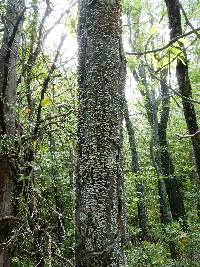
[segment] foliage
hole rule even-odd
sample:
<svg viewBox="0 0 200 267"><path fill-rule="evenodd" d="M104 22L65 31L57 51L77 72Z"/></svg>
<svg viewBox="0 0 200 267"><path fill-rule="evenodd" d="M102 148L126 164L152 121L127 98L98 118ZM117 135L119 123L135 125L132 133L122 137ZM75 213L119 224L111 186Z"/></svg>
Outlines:
<svg viewBox="0 0 200 267"><path fill-rule="evenodd" d="M125 186L128 232L130 241L126 248L129 266L159 266L163 267L178 266L200 266L200 232L198 203L199 195L196 179L196 170L190 138L183 138L188 133L183 113L180 94L177 89L175 69L178 59L184 64L189 63L189 76L191 81L197 116L200 122L199 94L200 74L199 68L200 42L195 33L180 39L162 50L146 54L145 52L165 46L169 41L168 19L164 0L160 3L144 0L124 0L122 4L123 8L124 32L124 48L136 54L127 56L127 65L128 75L132 76L131 89L127 89L129 95L134 89L134 101L129 101L130 117L134 126L140 167L140 173L136 174L131 171L131 151L126 127L124 127L124 158ZM67 266L68 262L73 265L74 255L74 186L76 151L76 72L72 61L63 59L62 48L76 31L77 19L75 12L65 12L58 23L52 21L48 22L49 17L54 8L51 2L52 10L49 15L45 15L46 5L39 1L27 1L27 8L21 36L21 43L17 68L17 81L16 118L17 132L14 140L5 135L0 141L0 155L9 154L14 155L17 159L13 165L18 171L15 178L12 198L13 206L13 211L20 221L13 229L11 235L12 251L12 267L22 267L35 266L37 262L37 253L44 261L46 266ZM173 221L169 224L163 226L160 221L159 206L159 194L157 185L159 180L152 162L150 149L152 130L150 126L146 109L147 102L146 95L150 91L155 99L157 114L161 119L162 103L162 98L160 90L160 74L164 69L168 71L167 82L169 87L170 101L169 105L170 113L167 130L167 140L171 157L175 168L174 175L179 180L187 215L187 231L182 230L183 221ZM138 224L138 218L137 207L139 199L135 188L138 182L144 185L144 194L143 201L146 208L148 225L148 240L142 240L138 237L141 230ZM60 42L61 46L51 50L46 49L46 40L52 26L56 28L57 24L62 24L69 35L65 41ZM188 17L195 28L199 26L200 2L194 0L181 2ZM172 259L169 246L170 242L174 242L178 255L177 259ZM0 15L5 16L5 5L0 2ZM183 16L184 32L191 30ZM144 87L144 76L149 87ZM186 62L185 52L187 52L188 62ZM3 36L0 31L1 41ZM0 22L0 28L4 24ZM57 18L61 15L56 13Z"/></svg>

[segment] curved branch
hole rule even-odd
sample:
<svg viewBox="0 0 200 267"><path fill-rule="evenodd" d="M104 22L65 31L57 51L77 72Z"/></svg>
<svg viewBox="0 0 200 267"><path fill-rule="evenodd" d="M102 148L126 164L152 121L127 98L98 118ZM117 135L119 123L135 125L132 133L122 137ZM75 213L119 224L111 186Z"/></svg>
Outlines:
<svg viewBox="0 0 200 267"><path fill-rule="evenodd" d="M197 32L200 31L200 27L197 28L186 33L178 36L172 39L164 46L156 49L150 50L148 50L144 52L124 52L128 55L136 55L140 56L145 55L150 53L154 53L162 51L169 47L174 43L178 41L180 39L187 36L192 34L195 33L199 33ZM198 38L200 35L198 34Z"/></svg>

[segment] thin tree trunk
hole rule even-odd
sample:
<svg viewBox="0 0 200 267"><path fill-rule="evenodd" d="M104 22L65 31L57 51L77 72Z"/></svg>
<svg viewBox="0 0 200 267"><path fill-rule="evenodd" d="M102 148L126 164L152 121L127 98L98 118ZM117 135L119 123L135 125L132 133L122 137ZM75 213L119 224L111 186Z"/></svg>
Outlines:
<svg viewBox="0 0 200 267"><path fill-rule="evenodd" d="M161 162L161 151L159 139L158 129L159 122L158 124L157 108L156 108L154 96L152 92L149 92L148 84L146 79L143 67L140 67L139 72L139 76L135 70L133 73L134 76L137 81L139 81L140 77L145 88L145 90L141 92L145 99L145 104L148 120L152 130L151 137L150 151L152 162L159 180L158 181L158 188L160 207L160 217L161 223L162 223L166 224L171 222L172 218L171 217L171 213L169 209L169 204L165 182L164 182L163 178Z"/></svg>
<svg viewBox="0 0 200 267"><path fill-rule="evenodd" d="M8 159L4 156L5 157L0 158L0 220L0 266L5 267L9 267L10 265L9 261L10 255L10 251L6 243L8 239L10 231L10 228L9 221L5 220L4 222L3 218L4 218L11 215L11 200L12 180L12 173Z"/></svg>
<svg viewBox="0 0 200 267"><path fill-rule="evenodd" d="M16 84L16 66L20 36L19 31L22 23L23 17L24 2L23 1L7 1L6 18L6 22L5 22L3 39L0 54L0 136L1 140L0 157L0 225L0 266L5 267L10 267L10 255L9 248L6 243L10 233L10 224L8 220L4 221L3 218L11 215L11 199L13 171L11 163L13 160L11 154L15 152L14 147L15 129L16 131L15 122Z"/></svg>
<svg viewBox="0 0 200 267"><path fill-rule="evenodd" d="M151 141L150 148L151 157L156 173L158 177L158 188L160 207L160 215L161 223L164 225L162 226L172 223L172 216L168 193L165 180L162 178L164 177L162 165L162 151L163 147L161 146L159 132L159 125L156 102L155 99L155 95L154 91L150 91L147 84L143 71L143 69L140 69L140 75L143 79L142 80L143 84L145 87L145 91L142 91L142 94L145 98L147 115L152 131ZM179 257L177 248L174 241L169 241L169 247L172 259L176 259ZM163 232L165 232L165 227L163 227ZM139 78L135 72L136 78ZM171 191L168 192L171 193Z"/></svg>
<svg viewBox="0 0 200 267"><path fill-rule="evenodd" d="M170 109L169 106L170 102L169 93L169 88L167 85L167 70L163 70L161 73L161 80L160 84L161 88L162 106L161 114L158 126L158 130L159 140L161 151L160 155L161 157L161 163L162 173L166 178L164 179L166 186L168 196L172 215L173 219L176 220L182 219L184 223L184 229L186 225L185 218L186 220L186 214L184 204L183 197L181 193L179 181L177 179L174 174L174 166L172 160L170 156L168 144L167 139L167 129L169 117L169 113Z"/></svg>
<svg viewBox="0 0 200 267"><path fill-rule="evenodd" d="M125 224L123 173L122 164L122 131L123 109L123 101L125 78L125 62L123 53L121 37L122 31L121 18L121 7L119 2L97 1L89 2L82 0L79 6L78 41L79 47L78 88L79 97L78 120L78 138L76 179L75 222L76 226L75 231L75 238L76 242L75 251L75 266L80 267L91 267L126 266L125 257L122 246L125 240L126 225Z"/></svg>
<svg viewBox="0 0 200 267"><path fill-rule="evenodd" d="M158 129L158 124L157 111L155 105L155 100L152 100L150 94L149 96L149 92L147 92L147 96L149 103L148 102L150 112L151 114L150 115L152 120L151 125L152 131L152 135L150 148L152 161L158 177L158 186L160 205L160 209L161 223L166 224L170 223L172 220L171 211L169 207L169 202L165 183L163 177L161 162L161 149L159 140Z"/></svg>
<svg viewBox="0 0 200 267"><path fill-rule="evenodd" d="M156 110L154 97L153 96L153 102L149 95L150 98L149 98L150 109L152 113L150 116L152 117L152 138L150 150L151 150L151 155L152 161L156 171L158 178L158 186L160 206L160 213L161 223L164 225L170 224L172 221L172 216L171 211L169 207L169 200L166 187L166 184L163 178L161 159L161 150L159 137L157 112ZM175 241L169 241L169 247L172 259L177 259L178 257L178 251L174 242ZM165 234L165 227L163 227L163 231ZM149 94L147 91L147 95Z"/></svg>
<svg viewBox="0 0 200 267"><path fill-rule="evenodd" d="M139 175L140 172L138 155L136 146L135 133L129 114L128 105L125 99L124 110L124 114L126 125L127 130L129 138L129 142L131 151L131 171L137 175ZM147 240L148 238L147 219L145 206L144 201L144 188L142 183L137 182L136 185L136 192L138 199L137 203L138 215L138 224L141 231L140 235L139 233L139 238L142 240Z"/></svg>
<svg viewBox="0 0 200 267"><path fill-rule="evenodd" d="M182 102L184 114L189 134L192 136L191 138L194 154L196 165L198 177L198 184L200 188L200 139L198 134L193 135L199 131L199 128L196 115L194 104L190 99L192 99L192 90L191 83L189 78L188 69L188 65L186 52L182 43L179 41L180 46L183 50L184 56L184 63L178 59L177 61L176 72L179 89L179 91L182 96ZM168 10L169 23L170 33L170 38L172 39L182 34L181 16L179 2L178 0L165 0L166 5Z"/></svg>
<svg viewBox="0 0 200 267"><path fill-rule="evenodd" d="M148 117L151 127L154 125L154 139L158 146L156 150L158 155L159 159L158 158L153 160L154 164L157 174L163 177L167 177L164 180L167 194L173 219L176 220L183 219L184 223L184 229L186 229L186 221L185 223L186 216L184 204L183 197L181 193L179 181L177 179L174 174L174 168L173 163L170 156L168 144L167 139L167 128L169 117L169 88L167 85L166 74L167 76L167 70L163 70L161 73L160 85L161 89L162 107L160 119L159 121L158 117L157 110L155 101L149 92L141 92L146 98L146 108ZM146 80L145 81L144 77L142 81L145 88L148 88ZM161 191L163 187L159 181L159 187ZM133 76L138 79L136 72ZM153 148L153 144L151 144L151 151ZM143 74L141 70L141 77L143 77ZM163 218L167 216L162 215ZM158 162L156 164L155 160ZM164 201L163 203L162 206L164 205Z"/></svg>

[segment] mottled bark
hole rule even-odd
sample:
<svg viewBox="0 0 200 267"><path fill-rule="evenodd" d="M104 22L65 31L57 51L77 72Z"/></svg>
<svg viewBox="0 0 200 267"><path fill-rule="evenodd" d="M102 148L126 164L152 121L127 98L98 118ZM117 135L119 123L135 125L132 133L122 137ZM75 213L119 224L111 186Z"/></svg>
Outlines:
<svg viewBox="0 0 200 267"><path fill-rule="evenodd" d="M23 1L7 1L6 18L3 37L0 54L0 136L1 140L0 149L0 219L0 266L5 267L10 267L10 255L9 248L6 244L10 231L10 222L1 219L11 215L11 199L12 185L13 171L11 163L15 160L11 156L14 150L14 143L16 127L15 126L15 114L16 92L16 66L19 43L19 31L23 17L23 9L24 5Z"/></svg>
<svg viewBox="0 0 200 267"><path fill-rule="evenodd" d="M79 5L78 39L79 49L78 86L79 101L78 114L78 127L77 162L75 190L76 190L75 213L75 237L76 241L75 254L75 266L80 267L126 266L125 257L122 246L125 240L125 229L123 181L122 156L122 131L123 109L123 101L125 78L125 63L122 46L121 37L122 32L121 17L121 7L118 1L109 2L105 0L88 1L82 0Z"/></svg>
<svg viewBox="0 0 200 267"><path fill-rule="evenodd" d="M139 162L136 144L134 128L129 115L128 105L125 99L124 110L124 116L126 124L127 132L128 132L130 148L131 152L131 171L138 176L140 172ZM138 237L142 240L147 240L148 238L147 219L146 215L146 211L144 201L144 188L142 183L137 182L136 185L136 192L138 199L137 203L138 217L138 225L141 231Z"/></svg>
<svg viewBox="0 0 200 267"><path fill-rule="evenodd" d="M182 97L182 102L184 114L189 134L195 136L191 137L194 154L196 165L198 177L198 184L200 188L200 135L197 134L195 135L199 129L198 123L195 110L194 103L189 99L192 99L192 90L191 83L189 78L188 69L188 64L186 52L182 43L180 41L179 43L183 50L184 56L184 63L178 59L177 61L176 72L179 89L179 91ZM179 2L178 0L165 0L166 5L168 10L169 23L170 33L170 38L172 39L182 34L181 16Z"/></svg>

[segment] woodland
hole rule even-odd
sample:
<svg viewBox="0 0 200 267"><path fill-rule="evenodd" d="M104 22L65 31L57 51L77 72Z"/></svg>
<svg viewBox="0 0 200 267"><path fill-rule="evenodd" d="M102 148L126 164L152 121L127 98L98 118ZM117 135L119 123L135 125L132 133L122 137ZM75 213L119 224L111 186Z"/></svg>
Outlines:
<svg viewBox="0 0 200 267"><path fill-rule="evenodd" d="M200 267L200 68L200 0L62 0L0 0L0 267L173 267Z"/></svg>

